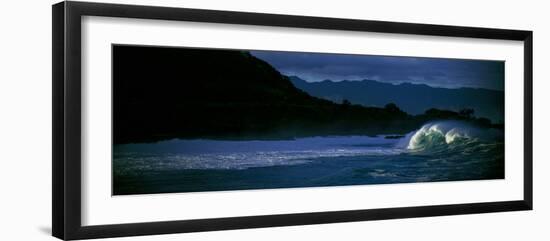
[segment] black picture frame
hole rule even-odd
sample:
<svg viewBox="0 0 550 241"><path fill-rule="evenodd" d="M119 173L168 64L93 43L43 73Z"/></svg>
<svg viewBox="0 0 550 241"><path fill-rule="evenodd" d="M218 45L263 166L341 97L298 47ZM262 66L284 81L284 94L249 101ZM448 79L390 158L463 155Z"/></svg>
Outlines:
<svg viewBox="0 0 550 241"><path fill-rule="evenodd" d="M64 1L52 6L53 24L53 60L53 163L52 232L55 237L66 240L191 232L315 224L405 218L481 213L509 211L532 210L533 205L532 176L532 71L533 32L528 31L406 23L284 15L159 7ZM460 37L523 41L524 47L524 189L523 199L497 202L472 203L411 207L305 213L187 220L90 226L82 226L81 221L81 63L81 20L82 16L95 16L221 23L337 30L364 31L369 32Z"/></svg>

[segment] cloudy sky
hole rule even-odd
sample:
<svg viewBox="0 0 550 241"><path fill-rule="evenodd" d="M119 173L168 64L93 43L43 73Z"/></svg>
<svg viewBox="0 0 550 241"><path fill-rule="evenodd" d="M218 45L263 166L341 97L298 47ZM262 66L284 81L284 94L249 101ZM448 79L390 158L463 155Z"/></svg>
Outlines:
<svg viewBox="0 0 550 241"><path fill-rule="evenodd" d="M333 54L290 52L268 51L250 51L253 55L269 63L282 73L289 76L295 75L310 82L329 79L334 81L371 79L383 82L398 83L405 82L430 85L436 87L454 88L465 87L484 88L498 90L504 90L504 62L498 61L465 60L449 59L404 57L375 56L363 55Z"/></svg>

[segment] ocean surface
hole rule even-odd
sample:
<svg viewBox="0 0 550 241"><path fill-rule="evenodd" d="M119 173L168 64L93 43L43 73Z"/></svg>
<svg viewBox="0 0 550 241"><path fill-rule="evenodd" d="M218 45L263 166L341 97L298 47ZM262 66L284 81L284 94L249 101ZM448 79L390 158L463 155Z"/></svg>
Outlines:
<svg viewBox="0 0 550 241"><path fill-rule="evenodd" d="M299 138L291 140L257 140L239 141L196 139L192 140L172 140L153 143L116 145L113 148L113 191L114 195L258 189L378 184L494 179L504 178L504 134L498 129L479 129L460 122L452 121L427 123L417 130L404 136L332 136Z"/></svg>

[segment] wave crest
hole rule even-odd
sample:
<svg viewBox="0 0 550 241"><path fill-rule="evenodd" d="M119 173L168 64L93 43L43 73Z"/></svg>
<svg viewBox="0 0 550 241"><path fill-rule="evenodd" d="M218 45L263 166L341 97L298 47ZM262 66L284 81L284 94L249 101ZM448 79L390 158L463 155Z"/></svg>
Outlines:
<svg viewBox="0 0 550 241"><path fill-rule="evenodd" d="M501 140L503 136L502 131L494 129L481 129L465 122L455 121L440 121L426 124L416 131L409 134L404 140L406 149L413 151L431 151L446 150L450 148L454 149L462 147L464 148L473 146L479 144L495 142Z"/></svg>

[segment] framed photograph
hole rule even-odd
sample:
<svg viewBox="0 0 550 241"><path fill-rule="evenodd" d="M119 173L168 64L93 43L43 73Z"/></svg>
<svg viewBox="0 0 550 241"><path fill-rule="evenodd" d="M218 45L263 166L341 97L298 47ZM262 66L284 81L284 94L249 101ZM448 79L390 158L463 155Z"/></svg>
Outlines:
<svg viewBox="0 0 550 241"><path fill-rule="evenodd" d="M525 210L532 210L532 32L528 31L253 13L64 1L53 6L53 236L63 239L79 239L313 224Z"/></svg>

